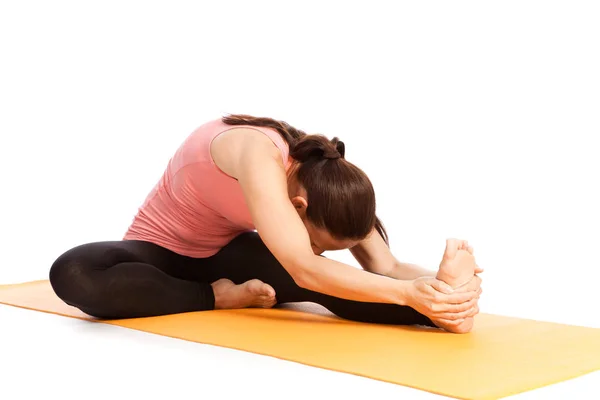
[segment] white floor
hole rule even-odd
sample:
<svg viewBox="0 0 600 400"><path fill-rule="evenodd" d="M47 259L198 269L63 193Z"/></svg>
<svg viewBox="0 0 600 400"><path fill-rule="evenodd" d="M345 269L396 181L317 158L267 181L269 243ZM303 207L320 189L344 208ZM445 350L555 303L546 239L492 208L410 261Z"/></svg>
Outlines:
<svg viewBox="0 0 600 400"><path fill-rule="evenodd" d="M446 397L356 376L320 369L249 353L183 341L102 324L94 324L78 320L6 306L0 306L0 318L2 329L0 335L0 387L7 400L25 400L55 396L64 400L87 399L162 399L207 398L209 393L212 398L269 399L283 398L290 399L372 398L439 399ZM537 399L600 399L600 371L583 377L511 397L518 400Z"/></svg>

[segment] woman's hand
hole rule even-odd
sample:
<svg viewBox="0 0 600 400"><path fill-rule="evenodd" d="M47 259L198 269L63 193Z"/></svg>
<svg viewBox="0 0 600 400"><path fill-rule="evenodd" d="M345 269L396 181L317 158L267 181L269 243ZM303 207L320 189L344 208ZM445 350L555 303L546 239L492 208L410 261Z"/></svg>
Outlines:
<svg viewBox="0 0 600 400"><path fill-rule="evenodd" d="M422 277L412 281L408 295L408 305L417 311L431 319L434 323L437 321L447 325L459 325L467 318L475 316L479 312L478 303L478 299L481 292L480 284L481 280L478 276L458 291L454 291L451 287L442 281L431 277Z"/></svg>
<svg viewBox="0 0 600 400"><path fill-rule="evenodd" d="M474 275L472 279L461 287L454 289L454 293L460 293L476 291L481 295L482 291L481 286L482 280L478 275ZM477 268L476 273L480 273L484 270L478 269Z"/></svg>

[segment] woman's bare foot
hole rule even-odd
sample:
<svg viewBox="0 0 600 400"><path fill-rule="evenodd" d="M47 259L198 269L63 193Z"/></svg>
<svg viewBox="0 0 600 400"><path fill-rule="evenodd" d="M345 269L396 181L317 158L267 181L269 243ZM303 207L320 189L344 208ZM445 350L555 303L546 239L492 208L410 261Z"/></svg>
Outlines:
<svg viewBox="0 0 600 400"><path fill-rule="evenodd" d="M477 267L474 256L472 254L472 249L466 241L454 239L447 239L445 252L437 274L436 278L443 281L455 289L459 288L470 281L473 277Z"/></svg>
<svg viewBox="0 0 600 400"><path fill-rule="evenodd" d="M242 284L238 285L227 279L221 279L211 284L215 297L215 309L228 309L251 308L272 308L276 303L275 291L271 286L257 279L250 280Z"/></svg>
<svg viewBox="0 0 600 400"><path fill-rule="evenodd" d="M446 242L446 249L439 269L436 278L446 283L455 289L459 288L469 282L475 274L477 267L473 254L473 250L466 241L454 239L448 239ZM473 317L467 317L459 325L447 323L449 321L432 321L438 326L448 331L455 333L467 333L471 331L474 322Z"/></svg>

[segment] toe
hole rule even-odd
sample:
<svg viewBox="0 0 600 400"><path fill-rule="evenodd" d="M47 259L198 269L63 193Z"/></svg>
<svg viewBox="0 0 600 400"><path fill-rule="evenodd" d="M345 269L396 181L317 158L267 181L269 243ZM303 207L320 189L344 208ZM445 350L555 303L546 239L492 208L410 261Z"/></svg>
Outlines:
<svg viewBox="0 0 600 400"><path fill-rule="evenodd" d="M259 300L260 303L260 307L265 308L269 308L273 307L276 303L276 299L274 297L270 296L261 296Z"/></svg>
<svg viewBox="0 0 600 400"><path fill-rule="evenodd" d="M459 244L457 239L456 239L451 238L446 240L446 246L444 254L445 257L450 259L454 258L455 255L459 248Z"/></svg>
<svg viewBox="0 0 600 400"><path fill-rule="evenodd" d="M268 296L266 297L274 298L275 296L275 291L270 285L266 284L264 284L261 291L263 295Z"/></svg>

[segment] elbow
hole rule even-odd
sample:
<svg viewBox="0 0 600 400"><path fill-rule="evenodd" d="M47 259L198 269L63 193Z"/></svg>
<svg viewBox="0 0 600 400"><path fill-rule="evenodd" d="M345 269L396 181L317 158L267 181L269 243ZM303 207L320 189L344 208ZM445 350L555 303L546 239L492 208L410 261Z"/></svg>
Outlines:
<svg viewBox="0 0 600 400"><path fill-rule="evenodd" d="M312 280L310 274L305 271L301 270L297 270L292 274L290 274L292 278L296 285L303 289L312 290L313 286L311 282L312 282Z"/></svg>
<svg viewBox="0 0 600 400"><path fill-rule="evenodd" d="M295 284L301 288L309 290L313 290L315 281L314 274L310 271L305 262L294 261L290 263L291 268L288 269L288 271Z"/></svg>

